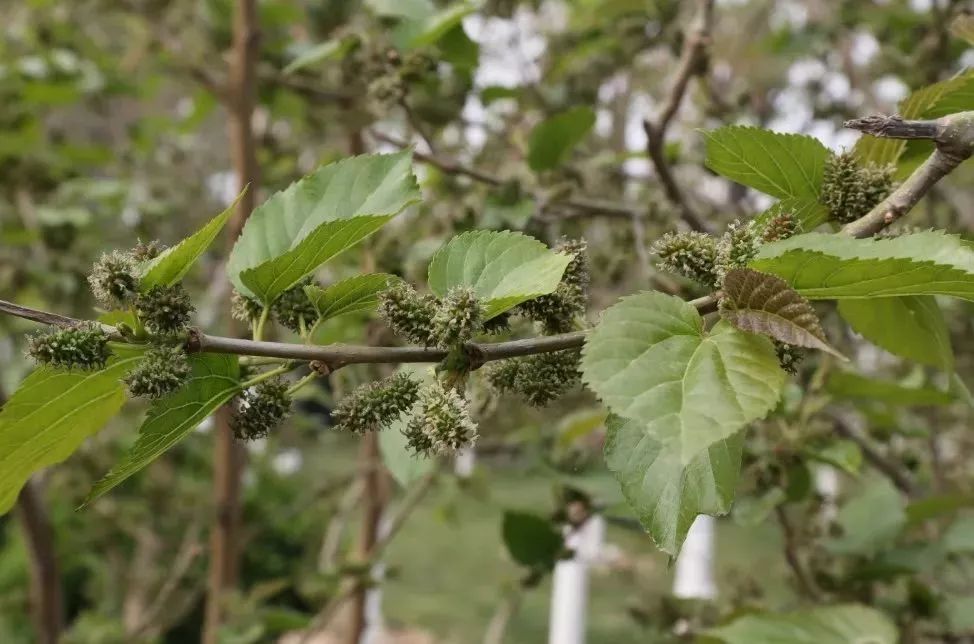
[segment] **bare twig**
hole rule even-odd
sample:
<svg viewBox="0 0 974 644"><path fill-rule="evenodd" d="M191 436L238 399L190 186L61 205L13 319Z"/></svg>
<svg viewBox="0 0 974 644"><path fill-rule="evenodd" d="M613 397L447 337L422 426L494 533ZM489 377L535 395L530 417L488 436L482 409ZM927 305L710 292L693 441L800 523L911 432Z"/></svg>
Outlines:
<svg viewBox="0 0 974 644"><path fill-rule="evenodd" d="M880 452L871 442L854 429L842 418L836 414L832 414L831 417L837 434L853 442L858 446L864 457L873 467L885 476L902 492L908 496L914 496L917 491L911 477L905 472L893 461Z"/></svg>
<svg viewBox="0 0 974 644"><path fill-rule="evenodd" d="M707 67L714 15L714 0L699 0L699 7L693 26L687 30L679 64L671 86L661 109L653 119L644 119L643 126L647 139L647 151L662 185L667 199L679 209L682 219L694 230L709 231L709 226L692 207L676 181L665 154L665 139L667 130L680 107L692 77L705 74Z"/></svg>
<svg viewBox="0 0 974 644"><path fill-rule="evenodd" d="M542 194L529 195L536 201L550 207L555 206L572 210L591 216L621 217L630 219L644 216L643 209L635 205L631 206L603 200L583 197L573 197L547 202ZM475 168L467 166L457 161L414 150L413 158L418 161L435 167L447 174L464 176L480 183L496 187L506 183L503 179ZM373 130L369 132L374 139L402 149L408 148L411 144L386 134Z"/></svg>
<svg viewBox="0 0 974 644"><path fill-rule="evenodd" d="M822 594L800 558L799 551L798 537L783 505L778 505L775 509L776 517L782 532L784 543L784 552L786 560L796 579L802 594L812 600L818 600Z"/></svg>
<svg viewBox="0 0 974 644"><path fill-rule="evenodd" d="M36 482L29 479L21 490L17 502L17 514L21 522L30 565L29 604L36 640L40 644L56 644L60 639L64 626L64 605L61 580L54 540L54 530ZM0 402L3 402L2 392Z"/></svg>
<svg viewBox="0 0 974 644"><path fill-rule="evenodd" d="M913 208L920 199L939 181L951 172L974 153L974 112L962 112L931 121L913 121L894 116L873 116L846 122L844 126L877 136L901 139L931 139L936 145L934 152L901 184L885 199L863 217L845 226L842 232L858 238L869 237L898 220Z"/></svg>

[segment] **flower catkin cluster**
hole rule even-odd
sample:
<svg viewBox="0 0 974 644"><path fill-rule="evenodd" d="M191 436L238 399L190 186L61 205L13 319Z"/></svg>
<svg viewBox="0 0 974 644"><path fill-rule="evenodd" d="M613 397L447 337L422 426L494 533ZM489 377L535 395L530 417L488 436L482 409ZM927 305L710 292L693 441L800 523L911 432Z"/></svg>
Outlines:
<svg viewBox="0 0 974 644"><path fill-rule="evenodd" d="M839 155L831 155L825 165L820 196L820 202L827 207L832 220L842 223L848 223L862 217L890 193L893 186L894 166L861 165L852 153L847 152Z"/></svg>
<svg viewBox="0 0 974 644"><path fill-rule="evenodd" d="M361 434L382 429L394 421L404 412L410 409L417 400L419 392L419 383L407 374L401 372L391 377L361 386L341 401L332 412L332 418L337 428L343 430Z"/></svg>
<svg viewBox="0 0 974 644"><path fill-rule="evenodd" d="M451 288L438 304L430 323L429 343L439 347L449 348L457 346L469 341L472 337L482 327L482 313L480 304L470 287L457 286Z"/></svg>
<svg viewBox="0 0 974 644"><path fill-rule="evenodd" d="M581 374L579 368L580 350L571 349L503 361L485 367L487 380L497 392L507 392L519 394L530 404L536 406L544 406L556 399L579 382Z"/></svg>
<svg viewBox="0 0 974 644"><path fill-rule="evenodd" d="M717 251L715 239L706 233L692 231L690 232L672 232L666 234L654 243L652 250L659 258L657 265L660 270L680 275L709 287L715 287L718 281L715 269Z"/></svg>
<svg viewBox="0 0 974 644"><path fill-rule="evenodd" d="M731 223L725 233L716 244L716 255L714 267L718 283L722 282L727 272L735 268L743 268L756 256L761 243L760 238L756 235L753 223L738 220Z"/></svg>
<svg viewBox="0 0 974 644"><path fill-rule="evenodd" d="M408 445L413 452L427 455L458 450L472 445L478 437L477 426L471 418L468 403L456 390L446 388L438 381L433 381L419 389L419 401L403 432Z"/></svg>
<svg viewBox="0 0 974 644"><path fill-rule="evenodd" d="M541 324L546 334L566 333L574 328L576 316L584 315L588 301L588 289L590 281L590 269L587 254L587 243L583 240L565 239L555 246L554 251L573 255L556 290L552 293L521 303L515 311L520 314Z"/></svg>
<svg viewBox="0 0 974 644"><path fill-rule="evenodd" d="M233 290L231 298L231 315L234 319L242 322L249 323L259 318L263 308L260 302L254 299L244 295L237 290Z"/></svg>
<svg viewBox="0 0 974 644"><path fill-rule="evenodd" d="M801 232L801 226L799 222L791 212L781 212L771 217L759 227L758 235L762 243L769 243L789 238Z"/></svg>
<svg viewBox="0 0 974 644"><path fill-rule="evenodd" d="M158 346L147 351L138 366L123 379L131 396L158 399L175 391L186 383L191 373L191 368L186 354L182 347L176 346Z"/></svg>
<svg viewBox="0 0 974 644"><path fill-rule="evenodd" d="M284 420L290 412L291 400L286 381L279 379L263 381L245 392L237 401L237 407L231 423L234 434L239 440L255 440L264 437Z"/></svg>
<svg viewBox="0 0 974 644"><path fill-rule="evenodd" d="M132 253L115 251L105 254L95 263L89 276L88 281L96 301L102 306L109 308L119 308L129 305L137 294L138 285L137 268L137 262Z"/></svg>
<svg viewBox="0 0 974 644"><path fill-rule="evenodd" d="M428 294L421 295L410 285L403 282L397 282L379 295L378 314L398 336L412 343L428 346L430 342L430 332L432 320L436 312L437 298Z"/></svg>
<svg viewBox="0 0 974 644"><path fill-rule="evenodd" d="M191 302L189 295L180 283L169 286L156 285L144 293L138 294L135 300L135 310L149 332L160 334L174 334L183 330L187 327L192 313L195 309Z"/></svg>
<svg viewBox="0 0 974 644"><path fill-rule="evenodd" d="M27 354L37 362L60 368L79 368L85 370L95 370L103 368L111 354L108 344L108 337L99 324L85 323L72 328L55 329L30 335L27 339Z"/></svg>
<svg viewBox="0 0 974 644"><path fill-rule="evenodd" d="M801 347L777 341L773 341L778 359L779 364L783 370L792 375L797 375L800 364L804 359L806 351Z"/></svg>
<svg viewBox="0 0 974 644"><path fill-rule="evenodd" d="M303 326L316 319L317 313L312 303L304 290L304 286L311 283L310 277L282 293L272 306L272 310L278 322L283 326L295 332L300 332Z"/></svg>

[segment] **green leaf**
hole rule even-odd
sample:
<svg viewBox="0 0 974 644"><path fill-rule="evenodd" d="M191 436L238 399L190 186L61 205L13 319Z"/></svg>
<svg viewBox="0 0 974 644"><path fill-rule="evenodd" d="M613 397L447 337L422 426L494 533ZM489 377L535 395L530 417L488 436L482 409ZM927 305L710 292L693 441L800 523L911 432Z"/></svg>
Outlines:
<svg viewBox="0 0 974 644"><path fill-rule="evenodd" d="M761 334L791 345L821 350L841 358L846 359L829 344L817 315L809 302L795 291L783 280L775 276L745 268L728 270L722 284L725 297L721 302L720 313L723 318L742 331Z"/></svg>
<svg viewBox="0 0 974 644"><path fill-rule="evenodd" d="M949 527L943 535L943 546L947 552L958 553L969 553L974 552L974 516L964 516L956 519Z"/></svg>
<svg viewBox="0 0 974 644"><path fill-rule="evenodd" d="M388 155L361 155L327 165L272 196L250 216L228 259L228 273L237 290L268 304L284 291L293 286L323 263L366 238L409 205L419 200L420 194L411 169L411 151Z"/></svg>
<svg viewBox="0 0 974 644"><path fill-rule="evenodd" d="M705 133L707 154L706 165L712 170L730 179L781 199L800 198L818 201L825 163L830 153L828 149L815 138L803 135L779 133L754 127L728 126Z"/></svg>
<svg viewBox="0 0 974 644"><path fill-rule="evenodd" d="M359 44L359 38L353 34L339 39L331 39L310 47L298 56L282 70L282 74L290 74L307 67L323 62L333 60L341 60L345 55Z"/></svg>
<svg viewBox="0 0 974 644"><path fill-rule="evenodd" d="M841 530L841 536L833 539L826 545L829 550L839 554L859 554L870 555L892 544L905 526L907 519L903 498L887 479L877 479L842 506L838 513L836 521Z"/></svg>
<svg viewBox="0 0 974 644"><path fill-rule="evenodd" d="M743 431L716 442L686 463L681 459L679 440L660 441L646 424L612 415L607 421L604 454L607 466L619 483L625 498L658 547L673 556L677 554L697 514L725 514L732 504L740 470L743 439Z"/></svg>
<svg viewBox="0 0 974 644"><path fill-rule="evenodd" d="M951 515L961 509L974 507L974 496L962 494L947 494L930 496L910 502L906 508L906 512L909 525L915 525L929 520Z"/></svg>
<svg viewBox="0 0 974 644"><path fill-rule="evenodd" d="M189 358L192 369L191 378L183 388L171 395L156 402L150 409L139 431L139 436L134 445L120 462L107 474L95 484L84 501L84 507L146 466L185 437L216 409L240 391L238 361L236 356L224 354L193 354Z"/></svg>
<svg viewBox="0 0 974 644"><path fill-rule="evenodd" d="M594 110L586 106L578 106L550 117L535 127L529 136L528 163L532 170L539 171L554 169L566 161L574 147L586 137L594 125L596 118Z"/></svg>
<svg viewBox="0 0 974 644"><path fill-rule="evenodd" d="M950 371L953 367L954 359L949 331L941 310L933 296L907 296L858 300L849 299L839 301L838 311L856 332L883 349L916 362Z"/></svg>
<svg viewBox="0 0 974 644"><path fill-rule="evenodd" d="M400 486L405 487L429 473L435 466L435 458L413 454L409 449L407 441L402 431L406 421L401 417L384 430L379 433L379 444L383 462L395 480Z"/></svg>
<svg viewBox="0 0 974 644"><path fill-rule="evenodd" d="M304 287L305 292L309 298L319 317L320 322L345 314L372 310L377 306L379 293L385 290L391 281L399 280L395 275L379 273L355 276L335 283L325 288L312 285Z"/></svg>
<svg viewBox="0 0 974 644"><path fill-rule="evenodd" d="M643 423L646 435L669 446L674 443L679 462L686 465L712 445L735 434L748 423L762 417L776 405L785 381L772 345L767 338L738 331L726 323L719 323L710 334L704 333L703 320L693 306L678 298L656 292L645 292L624 299L604 312L601 322L589 334L584 347L582 365L583 379L613 413Z"/></svg>
<svg viewBox="0 0 974 644"><path fill-rule="evenodd" d="M950 31L953 36L963 39L970 45L974 46L974 16L966 13L961 13L953 20L950 26Z"/></svg>
<svg viewBox="0 0 974 644"><path fill-rule="evenodd" d="M841 439L831 441L825 445L811 448L807 451L809 458L832 465L854 475L858 473L862 463L862 454L858 445L853 441Z"/></svg>
<svg viewBox="0 0 974 644"><path fill-rule="evenodd" d="M428 46L436 43L448 33L460 24L463 18L476 10L476 6L469 2L457 2L425 18L410 30L412 34L409 43L411 47L419 47Z"/></svg>
<svg viewBox="0 0 974 644"><path fill-rule="evenodd" d="M955 634L964 634L974 631L974 596L952 596L945 599L944 612L951 632Z"/></svg>
<svg viewBox="0 0 974 644"><path fill-rule="evenodd" d="M830 374L826 384L826 390L835 397L844 398L858 398L874 400L896 405L943 405L952 403L956 398L950 393L927 387L907 387L892 381L872 379L847 371L835 371Z"/></svg>
<svg viewBox="0 0 974 644"><path fill-rule="evenodd" d="M213 242L235 210L238 202L246 192L246 187L227 208L208 222L203 228L174 246L167 249L142 267L142 275L139 285L140 291L145 292L155 286L170 286L180 281L199 258Z"/></svg>
<svg viewBox="0 0 974 644"><path fill-rule="evenodd" d="M471 287L485 310L485 319L489 319L527 300L551 293L556 289L572 256L552 251L540 242L523 234L507 231L472 231L456 236L435 253L429 265L428 284L434 294L442 298L454 285Z"/></svg>
<svg viewBox="0 0 974 644"><path fill-rule="evenodd" d="M121 408L126 398L120 379L139 362L141 355L112 358L104 369L97 371L64 371L42 366L29 375L0 410L0 514L7 512L14 503L20 490L31 474L47 466L63 461L74 452L83 441L103 427Z"/></svg>
<svg viewBox="0 0 974 644"><path fill-rule="evenodd" d="M787 500L786 491L779 487L773 487L759 496L749 496L738 500L734 505L732 516L736 524L746 527L754 527L763 524L775 510L778 506Z"/></svg>
<svg viewBox="0 0 974 644"><path fill-rule="evenodd" d="M869 298L914 295L949 295L974 301L974 249L958 236L935 231L927 231L893 238L879 239L858 239L838 234L808 233L762 246L750 267L782 277L793 288L809 299Z"/></svg>
<svg viewBox="0 0 974 644"><path fill-rule="evenodd" d="M896 627L884 614L874 609L854 604L825 606L785 613L751 613L738 617L728 624L706 631L706 636L727 644L896 644L899 638Z"/></svg>
<svg viewBox="0 0 974 644"><path fill-rule="evenodd" d="M529 513L516 511L505 511L503 516L502 531L503 541L512 559L521 565L532 568L548 570L553 568L563 547L563 538L548 519Z"/></svg>

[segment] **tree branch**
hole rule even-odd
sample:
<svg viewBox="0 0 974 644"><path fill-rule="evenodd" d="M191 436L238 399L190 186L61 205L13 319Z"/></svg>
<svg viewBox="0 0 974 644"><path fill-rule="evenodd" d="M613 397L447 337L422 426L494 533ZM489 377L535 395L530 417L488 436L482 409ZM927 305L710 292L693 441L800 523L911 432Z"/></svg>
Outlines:
<svg viewBox="0 0 974 644"><path fill-rule="evenodd" d="M629 218L637 218L645 215L639 207L592 198L576 197L547 202L543 195L532 193L531 198L537 202L549 206L565 207L587 215ZM446 174L464 176L480 183L496 187L505 184L504 179L465 165L454 160L448 159L432 154L424 153L413 149L413 159L437 168ZM377 140L402 149L410 148L410 144L395 137L370 129L370 135Z"/></svg>
<svg viewBox="0 0 974 644"><path fill-rule="evenodd" d="M905 472L893 461L880 452L872 443L858 433L842 418L832 413L831 417L836 433L857 445L866 461L887 478L903 493L908 496L916 496L916 488L910 476Z"/></svg>
<svg viewBox="0 0 974 644"><path fill-rule="evenodd" d="M706 73L714 15L714 0L699 0L699 7L693 27L687 30L679 64L670 89L661 109L654 119L644 119L643 126L647 139L647 151L662 185L667 199L679 209L682 218L693 230L709 232L709 226L692 207L674 177L665 154L665 138L667 130L678 111L685 95L691 78Z"/></svg>
<svg viewBox="0 0 974 644"><path fill-rule="evenodd" d="M900 139L921 139L932 140L936 145L934 152L901 184L885 199L863 217L843 227L843 232L858 238L870 237L899 219L912 209L932 187L974 153L974 112L962 112L931 121L905 120L897 116L873 116L847 121L844 126L877 136Z"/></svg>

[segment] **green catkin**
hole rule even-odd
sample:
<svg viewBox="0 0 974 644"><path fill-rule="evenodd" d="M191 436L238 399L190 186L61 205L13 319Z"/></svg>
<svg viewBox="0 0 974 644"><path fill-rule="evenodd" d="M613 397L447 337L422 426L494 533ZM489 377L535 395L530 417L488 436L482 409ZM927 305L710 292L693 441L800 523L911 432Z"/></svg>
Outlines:
<svg viewBox="0 0 974 644"><path fill-rule="evenodd" d="M715 266L717 252L715 239L704 233L693 231L689 232L675 232L667 233L653 244L652 251L660 258L656 265L660 270L682 276L709 287L715 286L718 281Z"/></svg>
<svg viewBox="0 0 974 644"><path fill-rule="evenodd" d="M148 350L139 365L123 379L131 396L157 399L167 395L177 390L187 382L191 372L191 368L186 354L182 347L176 346L160 346Z"/></svg>
<svg viewBox="0 0 974 644"><path fill-rule="evenodd" d="M231 315L234 319L242 322L249 323L259 318L263 309L262 303L252 298L246 296L235 290L233 290L231 297Z"/></svg>
<svg viewBox="0 0 974 644"><path fill-rule="evenodd" d="M429 337L432 344L444 348L452 348L467 342L482 328L482 311L480 305L471 288L460 286L456 286L451 288L438 304L431 320Z"/></svg>
<svg viewBox="0 0 974 644"><path fill-rule="evenodd" d="M412 286L400 281L379 295L378 313L397 336L411 343L427 346L431 343L430 331L433 317L436 313L437 303L436 298L431 295L420 295Z"/></svg>
<svg viewBox="0 0 974 644"><path fill-rule="evenodd" d="M588 288L590 281L590 270L586 251L588 246L584 240L566 240L561 241L554 249L558 252L575 255L567 267L558 286L554 292L522 303L515 310L522 315L541 324L546 334L554 334L568 332L575 328L575 321L578 316L584 315L588 301Z"/></svg>
<svg viewBox="0 0 974 644"><path fill-rule="evenodd" d="M467 401L455 390L446 388L437 380L422 387L419 392L419 401L403 431L409 447L414 453L428 455L459 450L473 444L478 437L477 428L471 417Z"/></svg>
<svg viewBox="0 0 974 644"><path fill-rule="evenodd" d="M139 294L136 298L135 303L136 312L149 332L159 334L176 334L186 329L192 313L195 309L188 294L180 283L170 286L155 285L148 292Z"/></svg>
<svg viewBox="0 0 974 644"><path fill-rule="evenodd" d="M332 412L332 419L337 429L360 434L383 429L412 407L418 398L419 383L407 374L400 373L391 377L361 386L349 395L344 397Z"/></svg>
<svg viewBox="0 0 974 644"><path fill-rule="evenodd" d="M889 194L893 186L894 166L861 166L853 154L847 152L838 155L832 154L826 162L820 195L820 202L827 207L831 220L841 223L848 223L862 217Z"/></svg>
<svg viewBox="0 0 974 644"><path fill-rule="evenodd" d="M39 363L58 368L78 368L84 370L95 370L103 368L111 355L107 335L97 323L84 323L73 328L61 329L52 329L45 332L38 332L27 337L27 355Z"/></svg>
<svg viewBox="0 0 974 644"><path fill-rule="evenodd" d="M92 293L99 305L111 309L120 308L128 305L136 295L138 288L137 265L131 254L118 251L104 254L94 265L88 279Z"/></svg>
<svg viewBox="0 0 974 644"><path fill-rule="evenodd" d="M487 382L498 392L516 393L522 397L530 404L536 406L544 406L561 396L569 389L580 381L580 373L579 368L580 352L575 349L566 350L501 361L485 366Z"/></svg>
<svg viewBox="0 0 974 644"><path fill-rule="evenodd" d="M716 248L715 273L719 284L730 269L745 267L757 254L760 243L752 224L738 220L731 223L725 233L717 243Z"/></svg>
<svg viewBox="0 0 974 644"><path fill-rule="evenodd" d="M796 220L793 214L785 212L777 214L770 218L763 226L760 230L760 240L764 243L769 243L789 238L797 234L801 231L800 223Z"/></svg>
<svg viewBox="0 0 974 644"><path fill-rule="evenodd" d="M509 332L511 328L510 324L512 315L510 311L506 311L498 315L497 315L490 319L483 322L482 329L484 333L491 334L501 334Z"/></svg>
<svg viewBox="0 0 974 644"><path fill-rule="evenodd" d="M240 440L254 440L265 437L270 431L280 425L289 414L291 403L287 382L282 379L275 379L262 382L245 392L238 398L236 411L230 423L235 436Z"/></svg>
<svg viewBox="0 0 974 644"><path fill-rule="evenodd" d="M281 325L295 332L300 332L302 321L306 325L315 320L317 316L316 310L304 290L304 286L310 284L312 280L308 279L286 291L273 303L272 310L276 319Z"/></svg>

